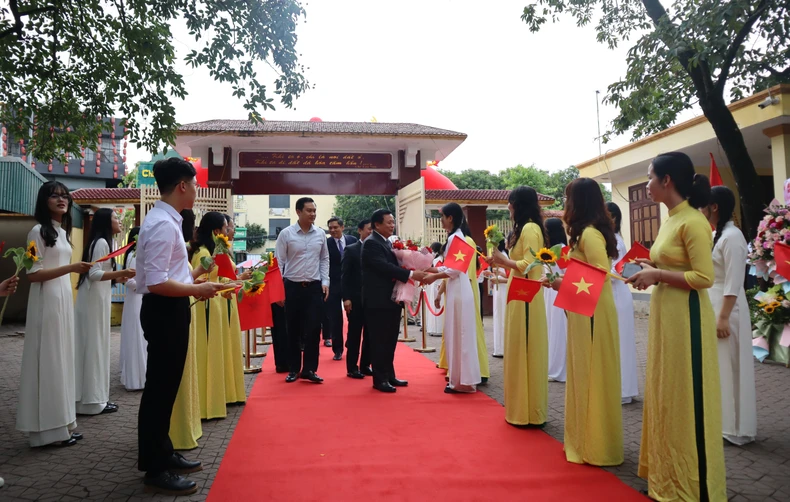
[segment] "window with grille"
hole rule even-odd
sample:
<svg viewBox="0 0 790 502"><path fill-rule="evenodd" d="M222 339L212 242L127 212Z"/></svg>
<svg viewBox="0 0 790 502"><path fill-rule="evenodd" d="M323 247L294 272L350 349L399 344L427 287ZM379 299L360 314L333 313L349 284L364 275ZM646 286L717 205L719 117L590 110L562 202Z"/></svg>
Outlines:
<svg viewBox="0 0 790 502"><path fill-rule="evenodd" d="M629 217L632 243L639 242L649 249L657 237L660 225L660 206L648 197L646 188L648 183L643 183L628 188L629 196Z"/></svg>

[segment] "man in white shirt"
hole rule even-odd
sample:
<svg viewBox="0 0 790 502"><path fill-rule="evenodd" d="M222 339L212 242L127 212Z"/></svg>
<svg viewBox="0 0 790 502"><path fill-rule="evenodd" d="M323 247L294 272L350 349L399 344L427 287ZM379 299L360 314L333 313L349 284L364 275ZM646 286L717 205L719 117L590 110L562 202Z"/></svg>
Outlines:
<svg viewBox="0 0 790 502"><path fill-rule="evenodd" d="M154 175L162 197L147 215L140 231L137 246L137 276L138 292L143 294L140 318L148 349L146 381L140 404L138 423L138 469L146 472L144 479L146 491L166 493L172 495L187 495L196 492L196 484L178 474L200 471L202 467L200 462L188 461L174 451L169 436L171 415L185 365L191 320L190 297L207 298L215 296L225 286L217 283L194 284L188 264L188 257L181 226L182 219L180 211L193 208L197 188L196 171L190 163L180 158L168 158L157 162L154 167Z"/></svg>
<svg viewBox="0 0 790 502"><path fill-rule="evenodd" d="M298 222L282 230L277 239L275 252L284 281L286 297L285 304L287 322L288 356L289 371L285 382L293 382L300 378L316 383L324 382L316 373L318 367L321 321L323 305L329 294L329 255L325 233L314 224L316 216L316 205L312 198L304 197L295 202ZM304 339L304 362L300 345Z"/></svg>

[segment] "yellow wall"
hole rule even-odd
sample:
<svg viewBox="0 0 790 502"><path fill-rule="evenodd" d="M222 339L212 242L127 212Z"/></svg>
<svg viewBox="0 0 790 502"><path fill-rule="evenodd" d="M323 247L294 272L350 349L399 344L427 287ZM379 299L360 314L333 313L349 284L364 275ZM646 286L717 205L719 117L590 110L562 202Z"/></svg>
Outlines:
<svg viewBox="0 0 790 502"><path fill-rule="evenodd" d="M268 221L273 218L289 218L292 225L298 220L294 206L297 200L306 195L290 195L290 206L282 216L270 214L269 195L243 195L242 204L236 204L239 216L235 222L237 226L244 226L248 223L254 223L262 225L266 230L273 233ZM310 197L315 200L317 210L316 225L324 229L328 228L326 222L334 215L335 196L319 195L311 195ZM251 253L259 253L268 248L273 248L275 244L273 240L267 242L263 247L255 249Z"/></svg>

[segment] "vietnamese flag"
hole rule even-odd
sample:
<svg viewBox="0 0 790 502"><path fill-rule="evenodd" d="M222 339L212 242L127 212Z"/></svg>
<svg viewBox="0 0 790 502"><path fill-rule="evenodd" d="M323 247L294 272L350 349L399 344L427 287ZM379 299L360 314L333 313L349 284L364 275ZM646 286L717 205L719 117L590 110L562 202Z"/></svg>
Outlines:
<svg viewBox="0 0 790 502"><path fill-rule="evenodd" d="M232 280L236 280L237 278L234 267L228 255L224 253L215 256L214 261L217 267L218 271L218 276L227 278Z"/></svg>
<svg viewBox="0 0 790 502"><path fill-rule="evenodd" d="M558 257L556 263L559 268L564 270L568 267L569 263L569 255L571 248L567 245L562 248L560 257Z"/></svg>
<svg viewBox="0 0 790 502"><path fill-rule="evenodd" d="M243 331L273 326L271 302L268 287L264 287L262 292L254 296L249 295L245 295L238 304L240 328Z"/></svg>
<svg viewBox="0 0 790 502"><path fill-rule="evenodd" d="M136 244L136 241L133 241L111 253L93 262L93 264L103 262L109 259L114 258L123 254L129 249Z"/></svg>
<svg viewBox="0 0 790 502"><path fill-rule="evenodd" d="M650 251L639 242L634 242L631 248L621 260L615 264L615 271L622 276L624 266L626 263L633 262L637 259L650 259Z"/></svg>
<svg viewBox="0 0 790 502"><path fill-rule="evenodd" d="M711 160L710 170L710 174L709 178L711 187L724 185L721 177L713 155L712 153L709 153Z"/></svg>
<svg viewBox="0 0 790 502"><path fill-rule="evenodd" d="M786 279L790 279L790 246L780 242L776 242L774 246L774 259L776 266L776 272Z"/></svg>
<svg viewBox="0 0 790 502"><path fill-rule="evenodd" d="M268 291L269 301L270 304L285 300L285 292L283 279L279 267L277 259L273 259L265 276L264 282Z"/></svg>
<svg viewBox="0 0 790 502"><path fill-rule="evenodd" d="M452 243L445 253L445 261L444 266L450 268L466 273L477 251L464 239L455 237L452 241Z"/></svg>
<svg viewBox="0 0 790 502"><path fill-rule="evenodd" d="M487 262L481 258L478 259L478 264L477 277L479 278L482 272L486 270L489 266Z"/></svg>
<svg viewBox="0 0 790 502"><path fill-rule="evenodd" d="M589 317L593 316L607 276L607 272L572 257L566 272L562 279L562 283L553 306L572 312Z"/></svg>
<svg viewBox="0 0 790 502"><path fill-rule="evenodd" d="M508 287L507 304L512 300L518 301L531 302L535 296L542 288L542 282L519 277L513 277Z"/></svg>

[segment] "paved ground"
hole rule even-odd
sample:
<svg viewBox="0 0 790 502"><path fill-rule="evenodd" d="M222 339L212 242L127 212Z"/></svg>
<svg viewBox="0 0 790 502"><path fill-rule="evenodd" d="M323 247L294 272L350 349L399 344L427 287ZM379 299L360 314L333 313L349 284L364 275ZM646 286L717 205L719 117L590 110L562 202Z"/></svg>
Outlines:
<svg viewBox="0 0 790 502"><path fill-rule="evenodd" d="M0 330L0 425L5 440L0 445L0 476L5 477L6 486L0 489L0 500L145 500L153 498L164 500L172 497L152 497L142 492L141 476L136 469L136 421L140 392L126 392L119 383L118 370L119 334L114 330L112 341L113 355L111 399L119 404L120 412L109 415L78 418L79 429L87 438L74 447L30 449L25 436L14 430L23 337L14 334L20 326L2 326ZM744 447L725 446L730 501L790 501L790 398L783 392L790 387L790 369L771 364L756 364L758 406L758 442ZM243 406L228 408L228 419L203 422L204 435L198 448L186 455L203 461L205 470L189 477L198 483L199 492L186 500L205 500ZM610 470L626 483L638 489L645 489L645 484L636 474L641 429L642 399L624 407L625 464ZM550 415L545 431L561 442L564 407L564 383L549 383ZM502 376L502 359L490 358L492 378L482 390L502 404L503 399ZM644 377L647 315L637 314L637 348L642 381ZM491 343L490 317L486 321L487 340ZM256 375L246 375L248 393ZM439 338L428 337L428 345L439 346ZM433 360L439 359L437 352L425 354ZM412 335L418 335L418 328L411 327Z"/></svg>

